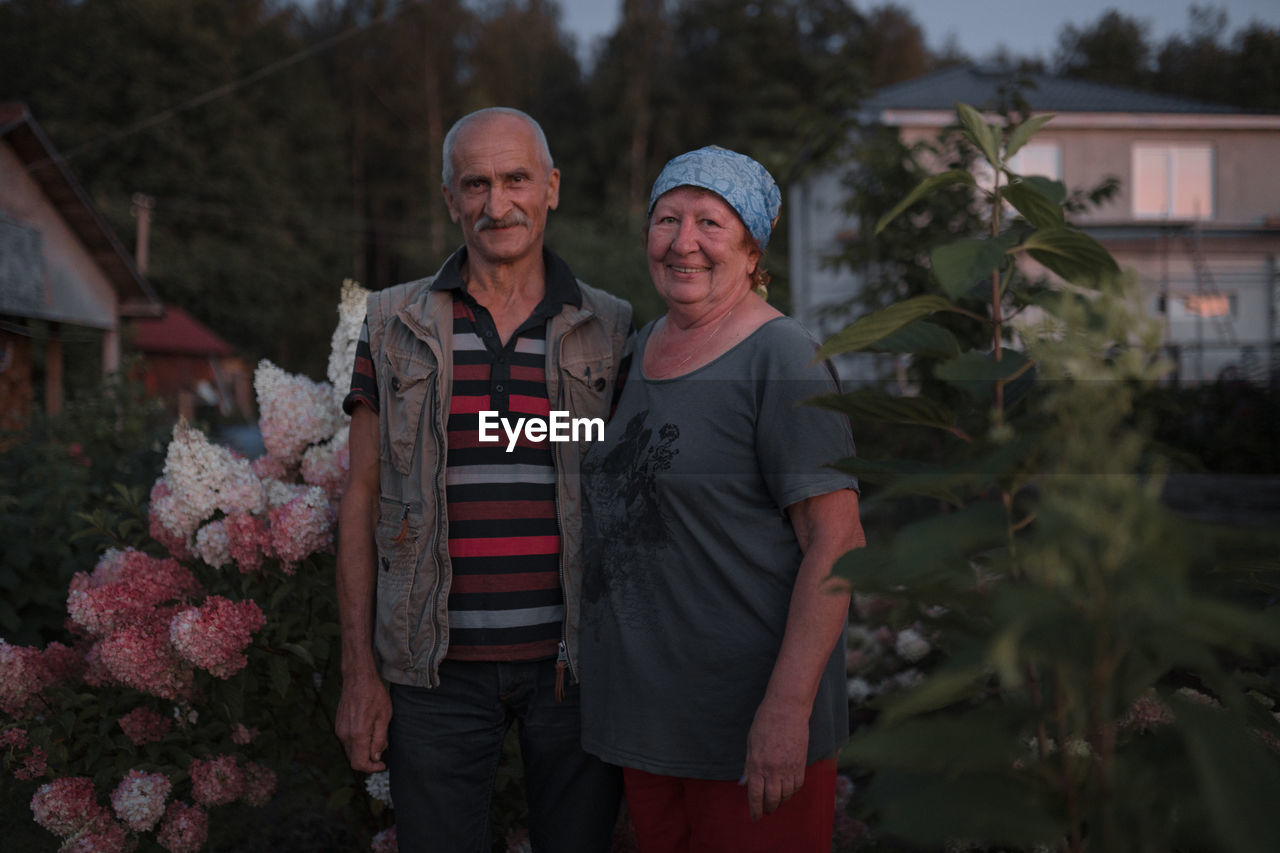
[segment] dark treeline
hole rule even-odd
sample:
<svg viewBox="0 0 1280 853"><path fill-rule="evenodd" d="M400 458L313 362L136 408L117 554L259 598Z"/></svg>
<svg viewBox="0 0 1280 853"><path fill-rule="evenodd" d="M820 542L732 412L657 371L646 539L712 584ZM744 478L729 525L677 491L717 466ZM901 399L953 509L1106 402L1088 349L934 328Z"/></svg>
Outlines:
<svg viewBox="0 0 1280 853"><path fill-rule="evenodd" d="M560 211L552 217L550 240L583 278L632 299L642 320L656 312L638 240L649 185L666 158L711 142L749 152L782 179L839 153L853 107L870 90L965 58L952 49L939 56L928 51L918 21L892 4L861 12L845 0L624 0L620 25L583 67L553 0L496 0L483 5L453 0L324 0L304 6L266 0L0 0L0 100L25 100L123 241L132 241L131 199L136 192L155 198L149 276L163 300L189 309L251 358L269 357L289 369L321 376L340 281L348 276L376 288L430 273L459 240L440 198L440 144L452 120L471 109L502 103L529 111L543 123L564 179ZM1211 9L1192 9L1187 33L1154 45L1138 22L1112 11L1090 27L1064 29L1051 71L1280 110L1280 31L1253 25L1228 39L1224 14ZM785 228L768 258L779 300L786 302Z"/></svg>

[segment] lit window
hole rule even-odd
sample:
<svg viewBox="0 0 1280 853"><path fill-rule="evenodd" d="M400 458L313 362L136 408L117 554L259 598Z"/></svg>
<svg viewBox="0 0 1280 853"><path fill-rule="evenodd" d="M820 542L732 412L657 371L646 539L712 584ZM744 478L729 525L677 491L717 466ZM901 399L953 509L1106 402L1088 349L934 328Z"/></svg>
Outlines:
<svg viewBox="0 0 1280 853"><path fill-rule="evenodd" d="M1213 215L1213 153L1210 145L1139 143L1133 146L1132 170L1134 210L1135 218L1188 219L1211 219Z"/></svg>
<svg viewBox="0 0 1280 853"><path fill-rule="evenodd" d="M1237 295L1233 293L1219 293L1205 294L1186 293L1173 295L1170 301L1170 319L1175 320L1189 320L1197 318L1212 318L1216 317L1235 318L1237 311Z"/></svg>

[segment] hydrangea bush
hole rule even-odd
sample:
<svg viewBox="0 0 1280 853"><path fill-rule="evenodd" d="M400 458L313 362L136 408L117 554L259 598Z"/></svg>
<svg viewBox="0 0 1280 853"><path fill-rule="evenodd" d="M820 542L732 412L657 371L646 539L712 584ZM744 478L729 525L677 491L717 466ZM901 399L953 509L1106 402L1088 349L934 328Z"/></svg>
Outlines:
<svg viewBox="0 0 1280 853"><path fill-rule="evenodd" d="M339 688L333 554L337 504L349 465L346 418L340 410L341 385L350 375L366 292L351 281L344 282L326 383L290 374L264 360L254 376L266 455L249 460L182 421L173 428L162 475L150 491L148 534L101 554L96 565L74 575L66 594L68 643L51 643L42 648L0 642L0 758L15 784L29 785L31 816L68 851L203 850L244 829L232 809L268 807L282 781L304 788L315 812L327 804L358 823L362 844L394 851L384 785L369 784L349 770L331 728Z"/></svg>

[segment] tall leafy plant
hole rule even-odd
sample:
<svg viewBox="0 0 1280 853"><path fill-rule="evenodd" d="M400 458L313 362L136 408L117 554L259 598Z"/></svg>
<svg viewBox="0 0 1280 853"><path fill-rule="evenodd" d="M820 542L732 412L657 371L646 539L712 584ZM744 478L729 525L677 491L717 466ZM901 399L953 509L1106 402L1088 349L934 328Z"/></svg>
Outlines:
<svg viewBox="0 0 1280 853"><path fill-rule="evenodd" d="M1263 591L1276 576L1275 540L1190 524L1162 507L1160 467L1133 401L1164 369L1153 356L1156 340L1134 300L1133 285L1102 246L1068 221L1062 183L1012 173L1008 161L1051 117L997 127L968 105L957 104L958 127L996 178L982 190L972 171L956 169L930 176L879 221L878 230L932 192L962 184L971 187L983 212L983 230L930 250L934 288L864 316L824 344L822 355L856 351L903 352L932 374L917 397L893 396L869 388L817 401L859 420L934 430L946 438L937 459L845 459L838 465L866 482L870 506L926 496L942 509L840 559L835 569L861 591L908 599L940 660L919 685L880 699L876 723L854 737L844 756L872 773L860 803L884 836L948 849L1089 851L1280 850L1280 828L1270 810L1280 791L1280 725L1275 718L1280 620ZM943 315L966 323L964 335L935 320ZM1016 330L1006 320L1015 307L1029 305ZM1053 276L1014 275L1037 264Z"/></svg>

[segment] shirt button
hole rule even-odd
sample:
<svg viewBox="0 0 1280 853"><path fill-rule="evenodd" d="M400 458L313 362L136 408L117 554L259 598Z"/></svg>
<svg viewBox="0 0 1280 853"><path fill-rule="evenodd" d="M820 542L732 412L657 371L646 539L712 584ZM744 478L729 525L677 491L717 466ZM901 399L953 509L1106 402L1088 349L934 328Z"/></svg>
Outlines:
<svg viewBox="0 0 1280 853"><path fill-rule="evenodd" d="M499 392L500 393L504 391L504 386L501 384L499 384L495 386L495 391Z"/></svg>

